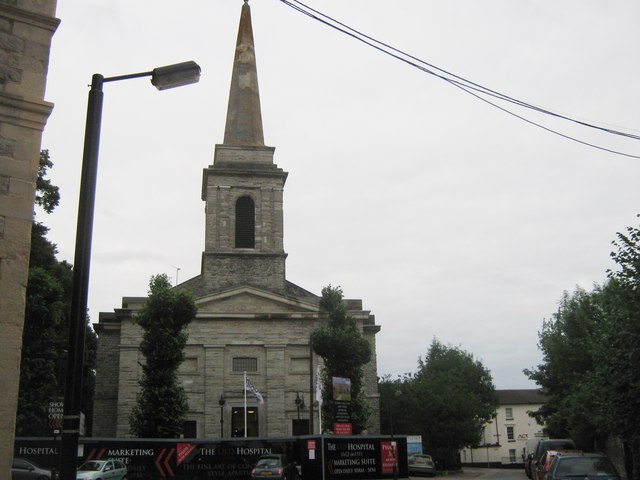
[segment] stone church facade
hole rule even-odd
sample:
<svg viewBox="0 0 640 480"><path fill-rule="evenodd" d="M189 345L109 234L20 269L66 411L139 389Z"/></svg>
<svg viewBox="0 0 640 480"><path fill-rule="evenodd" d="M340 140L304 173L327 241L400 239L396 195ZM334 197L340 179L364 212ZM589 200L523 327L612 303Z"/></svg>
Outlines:
<svg viewBox="0 0 640 480"><path fill-rule="evenodd" d="M286 280L282 192L288 175L273 162L275 149L264 144L254 45L249 4L244 2L242 9L233 69L223 144L216 145L213 163L203 171L202 198L205 203L205 246L202 255L201 274L176 286L193 293L198 310L196 318L188 327L189 338L179 376L188 396L189 410L185 436L202 438L243 436L246 414L247 435L264 437L320 432L314 385L316 368L321 361L310 349L310 334L328 318L318 310L320 297ZM97 437L129 437L129 415L135 403L143 358L138 350L142 331L132 320L145 302L145 297L124 297L121 308L101 314L95 328L99 337L93 435ZM346 300L349 313L356 318L363 334L372 346L372 360L365 368L364 391L374 412L370 419L368 433L379 434L379 404L375 347L375 335L380 329L371 313L363 309L361 300ZM248 393L246 413L244 407L244 372L265 400L261 403Z"/></svg>

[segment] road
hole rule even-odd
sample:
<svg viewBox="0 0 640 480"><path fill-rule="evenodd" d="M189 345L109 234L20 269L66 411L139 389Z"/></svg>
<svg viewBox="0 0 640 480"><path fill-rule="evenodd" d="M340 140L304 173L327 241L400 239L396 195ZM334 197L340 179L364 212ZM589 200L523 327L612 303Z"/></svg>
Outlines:
<svg viewBox="0 0 640 480"><path fill-rule="evenodd" d="M465 467L461 473L451 474L441 477L435 477L436 479L449 480L528 480L523 468L516 469L474 468L467 468ZM416 480L422 480L429 477L419 476L413 476L409 479Z"/></svg>

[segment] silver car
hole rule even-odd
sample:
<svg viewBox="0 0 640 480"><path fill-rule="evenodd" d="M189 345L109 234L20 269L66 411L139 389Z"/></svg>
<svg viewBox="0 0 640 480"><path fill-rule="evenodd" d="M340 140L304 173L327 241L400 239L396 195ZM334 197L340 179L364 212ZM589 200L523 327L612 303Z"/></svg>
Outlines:
<svg viewBox="0 0 640 480"><path fill-rule="evenodd" d="M415 475L422 474L430 476L434 476L436 472L435 465L431 456L424 454L413 454L408 457L408 470L410 475Z"/></svg>
<svg viewBox="0 0 640 480"><path fill-rule="evenodd" d="M14 458L12 463L11 476L11 480L52 480L53 476L52 471L41 467L31 460L20 458Z"/></svg>
<svg viewBox="0 0 640 480"><path fill-rule="evenodd" d="M122 480L126 479L127 471L126 465L122 461L113 459L109 459L105 460L92 460L86 462L78 468L76 478L78 480Z"/></svg>

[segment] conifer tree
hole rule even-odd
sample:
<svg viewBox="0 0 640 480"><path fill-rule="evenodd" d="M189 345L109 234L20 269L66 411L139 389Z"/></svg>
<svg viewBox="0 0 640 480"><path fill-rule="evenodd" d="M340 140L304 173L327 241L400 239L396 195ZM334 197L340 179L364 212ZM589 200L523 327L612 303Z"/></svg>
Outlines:
<svg viewBox="0 0 640 480"><path fill-rule="evenodd" d="M186 326L195 318L197 310L192 296L188 292L172 289L168 276L162 274L151 277L148 300L135 319L144 331L140 349L146 361L142 368L142 377L139 383L141 388L136 404L130 417L131 432L136 436L147 438L176 438L181 434L188 409L187 398L183 388L178 381L177 371L184 358L184 350L187 340Z"/></svg>
<svg viewBox="0 0 640 480"><path fill-rule="evenodd" d="M351 383L351 396L350 411L353 434L358 434L366 429L371 410L362 391L363 383L363 367L370 361L372 353L370 344L363 336L354 318L348 314L344 301L342 288L329 286L323 288L320 304L320 310L328 313L329 319L327 326L320 327L312 333L311 339L314 352L323 358L324 368L322 375L322 384L323 402L322 406L323 430L332 430L335 417L335 405L332 394L333 389L332 382L333 377L349 378Z"/></svg>

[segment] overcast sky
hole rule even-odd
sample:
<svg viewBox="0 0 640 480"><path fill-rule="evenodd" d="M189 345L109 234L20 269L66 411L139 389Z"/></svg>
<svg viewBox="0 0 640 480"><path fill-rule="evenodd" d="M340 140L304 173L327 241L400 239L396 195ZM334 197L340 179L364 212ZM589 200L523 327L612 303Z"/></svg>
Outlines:
<svg viewBox="0 0 640 480"><path fill-rule="evenodd" d="M471 352L491 370L497 388L533 388L521 371L540 362L536 333L555 310L563 291L602 282L612 264L609 255L616 232L638 223L640 160L602 151L562 138L500 111L441 80L391 58L302 15L277 0L251 0L251 4L266 145L276 147L275 163L290 174L285 187L285 244L288 280L319 295L323 285L341 285L347 298L360 298L383 328L377 337L379 375L415 372L433 337ZM59 246L59 257L72 263L88 85L94 72L113 77L192 59L202 66L200 84L158 93L146 78L106 84L94 229L89 305L91 318L120 306L122 296L145 296L151 274L166 273L181 282L199 274L204 241L204 204L201 197L202 170L213 162L214 144L222 143L231 71L242 0L59 0L57 15L62 22L53 39L46 98L56 104L42 139L55 165L49 177L61 188L62 202L52 215L37 217L51 228L49 238ZM365 33L439 67L510 96L583 120L640 135L640 2L628 0L515 1L511 0L309 0L309 5ZM581 140L640 156L640 143L516 109L518 114Z"/></svg>

